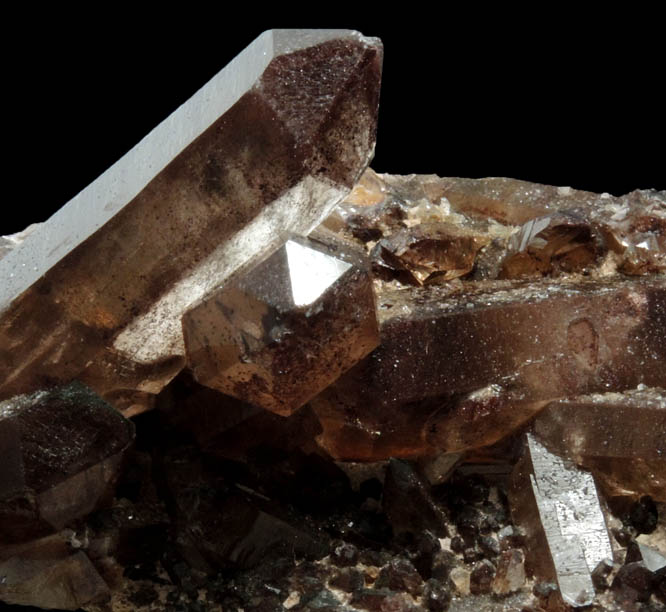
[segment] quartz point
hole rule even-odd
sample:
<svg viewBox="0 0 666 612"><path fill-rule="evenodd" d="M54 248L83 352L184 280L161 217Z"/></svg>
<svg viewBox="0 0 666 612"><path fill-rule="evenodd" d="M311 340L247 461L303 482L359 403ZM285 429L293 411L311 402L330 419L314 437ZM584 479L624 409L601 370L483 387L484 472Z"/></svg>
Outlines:
<svg viewBox="0 0 666 612"><path fill-rule="evenodd" d="M516 466L512 475L511 494L512 513L517 521L528 529L528 560L533 572L542 579L556 580L563 600L572 607L586 606L593 602L595 592L591 574L601 561L614 558L603 512L593 478L588 472L582 470L554 455L531 434L525 434L525 454Z"/></svg>
<svg viewBox="0 0 666 612"><path fill-rule="evenodd" d="M374 152L382 52L381 41L346 30L270 30L261 35L216 76L93 183L21 241L3 242L0 275L0 399L79 378L128 413L139 412L185 364L180 316L192 304L265 249L278 246L283 232L309 233L353 186Z"/></svg>
<svg viewBox="0 0 666 612"><path fill-rule="evenodd" d="M334 381L378 345L379 341L370 273L363 255L339 245L330 246L318 241L291 236L281 247L239 278L211 293L183 316L183 330L189 364L198 382L250 403L283 415L289 415Z"/></svg>
<svg viewBox="0 0 666 612"><path fill-rule="evenodd" d="M112 494L124 453L134 438L134 425L90 390L79 383L73 383L67 386L16 397L0 402L0 446L3 458L0 467L0 542L14 542L34 538L62 528L73 520L87 515Z"/></svg>

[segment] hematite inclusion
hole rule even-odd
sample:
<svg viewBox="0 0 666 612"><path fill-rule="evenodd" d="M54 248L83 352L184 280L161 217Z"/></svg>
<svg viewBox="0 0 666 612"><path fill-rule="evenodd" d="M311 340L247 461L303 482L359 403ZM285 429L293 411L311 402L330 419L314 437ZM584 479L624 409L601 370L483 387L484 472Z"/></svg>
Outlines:
<svg viewBox="0 0 666 612"><path fill-rule="evenodd" d="M291 237L281 247L236 281L210 293L205 300L183 315L183 326L188 362L199 383L280 414L288 415L314 397L378 345L379 340L369 265L363 255L341 245L333 246L313 240Z"/></svg>

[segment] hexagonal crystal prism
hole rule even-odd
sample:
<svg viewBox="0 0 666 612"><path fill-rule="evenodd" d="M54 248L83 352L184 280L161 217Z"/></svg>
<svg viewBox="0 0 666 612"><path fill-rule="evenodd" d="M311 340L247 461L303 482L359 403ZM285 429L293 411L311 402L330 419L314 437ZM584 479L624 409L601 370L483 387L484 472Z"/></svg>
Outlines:
<svg viewBox="0 0 666 612"><path fill-rule="evenodd" d="M210 294L183 317L183 329L189 365L200 383L283 415L290 414L330 384L378 345L379 339L369 268L364 256L340 246L335 247L310 239L292 237L281 247L236 281Z"/></svg>

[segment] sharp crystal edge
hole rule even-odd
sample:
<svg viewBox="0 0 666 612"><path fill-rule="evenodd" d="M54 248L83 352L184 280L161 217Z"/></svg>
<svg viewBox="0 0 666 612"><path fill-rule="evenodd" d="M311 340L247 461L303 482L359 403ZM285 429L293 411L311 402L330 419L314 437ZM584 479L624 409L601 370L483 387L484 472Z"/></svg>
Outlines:
<svg viewBox="0 0 666 612"><path fill-rule="evenodd" d="M526 455L514 470L512 504L515 518L528 527L532 537L542 545L528 546L532 566L541 568L537 573L544 577L549 575L557 580L562 598L569 606L576 607L590 605L594 599L595 593L591 573L602 560L614 558L604 516L592 475L563 460L551 452L530 434L525 434Z"/></svg>
<svg viewBox="0 0 666 612"><path fill-rule="evenodd" d="M381 42L349 30L274 30L263 33L216 76L109 169L50 218L13 246L0 260L0 398L79 378L121 407L123 394L155 394L184 366L184 349L180 321L181 313L254 257L278 245L284 232L307 233L321 221L354 184L373 156L382 58Z"/></svg>

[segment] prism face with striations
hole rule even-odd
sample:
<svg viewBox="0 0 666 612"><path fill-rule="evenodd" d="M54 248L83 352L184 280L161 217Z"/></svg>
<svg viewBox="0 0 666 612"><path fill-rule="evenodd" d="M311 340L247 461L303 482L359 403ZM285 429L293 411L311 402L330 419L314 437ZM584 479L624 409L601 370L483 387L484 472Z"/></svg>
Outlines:
<svg viewBox="0 0 666 612"><path fill-rule="evenodd" d="M111 493L120 468L123 454L134 438L134 425L82 384L74 383L65 387L17 397L0 402L0 447L3 451L0 467L0 539L10 542L24 540L60 529L73 520L89 514Z"/></svg>
<svg viewBox="0 0 666 612"><path fill-rule="evenodd" d="M210 295L183 317L183 328L189 364L200 383L279 414L288 415L308 401L369 353L379 342L372 286L368 265L363 256L341 246L331 247L315 240L292 237L284 245L243 276Z"/></svg>
<svg viewBox="0 0 666 612"><path fill-rule="evenodd" d="M265 249L278 246L282 231L307 233L320 222L353 185L373 155L382 57L381 42L347 30L277 30L264 33L229 65L104 174L0 258L0 398L80 379L121 408L136 413L184 366L184 350L180 320L184 310Z"/></svg>
<svg viewBox="0 0 666 612"><path fill-rule="evenodd" d="M613 558L610 540L593 478L590 474L569 464L550 452L531 435L527 433L525 441L525 455L516 466L512 475L511 500L513 518L526 528L532 541L527 548L532 569L542 579L556 580L563 600L573 608L592 604L595 593L591 574L601 561Z"/></svg>
<svg viewBox="0 0 666 612"><path fill-rule="evenodd" d="M662 390L643 387L619 393L601 393L559 400L548 405L534 420L534 434L550 448L573 459L580 464L588 457L597 457L656 460L666 461L666 396Z"/></svg>

